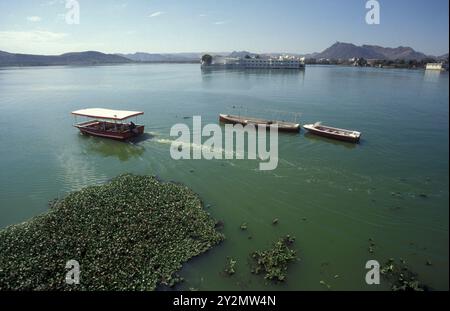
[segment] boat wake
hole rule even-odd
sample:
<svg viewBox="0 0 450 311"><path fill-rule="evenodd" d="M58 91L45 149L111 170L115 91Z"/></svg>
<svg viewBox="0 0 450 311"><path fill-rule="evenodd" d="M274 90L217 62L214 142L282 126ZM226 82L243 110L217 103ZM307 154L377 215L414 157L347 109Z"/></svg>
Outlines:
<svg viewBox="0 0 450 311"><path fill-rule="evenodd" d="M196 144L192 143L182 142L174 140L162 138L158 139L153 140L158 143L168 145L172 145L174 142L177 146L181 146L181 148L188 148L192 150L199 150L213 152L222 154L222 158L226 158L230 157L234 158L241 157L245 157L246 154L239 153L235 151L230 152L222 148L215 148L217 147L210 148L203 145Z"/></svg>

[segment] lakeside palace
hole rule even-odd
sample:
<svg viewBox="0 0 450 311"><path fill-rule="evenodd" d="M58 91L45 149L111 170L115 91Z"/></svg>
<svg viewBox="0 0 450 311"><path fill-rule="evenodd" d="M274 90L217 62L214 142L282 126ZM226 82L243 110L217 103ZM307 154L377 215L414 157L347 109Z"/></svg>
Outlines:
<svg viewBox="0 0 450 311"><path fill-rule="evenodd" d="M203 68L219 68L242 69L301 69L305 68L305 59L292 56L281 56L276 58L274 57L215 57L211 62L207 62L203 60L201 64Z"/></svg>

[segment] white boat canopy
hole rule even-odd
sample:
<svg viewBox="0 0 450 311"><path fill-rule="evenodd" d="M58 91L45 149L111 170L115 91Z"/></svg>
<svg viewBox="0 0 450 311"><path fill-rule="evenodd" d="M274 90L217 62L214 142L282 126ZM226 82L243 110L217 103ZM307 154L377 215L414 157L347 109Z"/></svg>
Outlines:
<svg viewBox="0 0 450 311"><path fill-rule="evenodd" d="M120 120L124 120L133 117L144 114L144 112L134 111L114 110L99 108L88 108L90 109L85 109L74 111L72 113L73 115L104 119Z"/></svg>

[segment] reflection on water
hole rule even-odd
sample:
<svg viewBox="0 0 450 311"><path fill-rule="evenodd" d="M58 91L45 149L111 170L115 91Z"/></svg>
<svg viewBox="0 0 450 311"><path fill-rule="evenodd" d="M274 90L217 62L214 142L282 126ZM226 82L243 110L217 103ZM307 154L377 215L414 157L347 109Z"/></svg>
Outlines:
<svg viewBox="0 0 450 311"><path fill-rule="evenodd" d="M439 80L441 73L444 74L446 74L445 73L438 70L425 70L424 73L424 81L429 82L435 82L439 81Z"/></svg>
<svg viewBox="0 0 450 311"><path fill-rule="evenodd" d="M63 189L58 192L62 194L72 191L79 190L84 187L104 182L109 178L105 173L98 170L96 165L89 161L86 161L85 158L81 158L76 154L70 150L65 150L57 155L58 171L59 173L56 178L57 182L63 185Z"/></svg>
<svg viewBox="0 0 450 311"><path fill-rule="evenodd" d="M294 73L305 72L305 69L281 69L259 68L240 68L222 67L218 66L216 67L202 67L201 70L203 72L221 71L238 72L248 72L265 73L269 72L278 73Z"/></svg>
<svg viewBox="0 0 450 311"><path fill-rule="evenodd" d="M316 135L309 132L306 132L304 136L306 138L312 141L319 142L323 142L330 143L337 146L341 146L349 149L353 149L356 148L357 144L352 143L348 142L331 139L329 138ZM361 140L360 144L362 142Z"/></svg>
<svg viewBox="0 0 450 311"><path fill-rule="evenodd" d="M248 75L248 74L267 75L274 75L279 76L283 75L292 76L298 76L303 78L305 74L305 69L266 69L262 68L260 69L254 68L250 69L238 68L214 67L212 68L203 67L200 72L204 75L212 74L218 72L224 72L228 73Z"/></svg>
<svg viewBox="0 0 450 311"><path fill-rule="evenodd" d="M145 150L144 147L131 142L124 142L112 140L89 136L79 135L79 141L84 144L83 149L89 154L98 154L104 157L114 157L122 161L127 161L133 158L138 158L142 156ZM146 137L150 136L152 135L147 134Z"/></svg>
<svg viewBox="0 0 450 311"><path fill-rule="evenodd" d="M130 139L129 142L133 144L137 144L154 139L155 135L151 133L146 132L146 133L141 134L140 136L136 137Z"/></svg>

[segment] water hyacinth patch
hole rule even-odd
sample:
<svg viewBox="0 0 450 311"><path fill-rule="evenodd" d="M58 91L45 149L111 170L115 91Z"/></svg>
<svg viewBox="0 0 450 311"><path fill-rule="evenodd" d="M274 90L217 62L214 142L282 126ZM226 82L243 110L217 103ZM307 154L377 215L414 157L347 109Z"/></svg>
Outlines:
<svg viewBox="0 0 450 311"><path fill-rule="evenodd" d="M380 267L380 271L382 276L391 283L391 291L427 291L431 289L428 286L424 284L417 279L417 274L411 271L404 260L400 259L398 264L392 257L385 264Z"/></svg>
<svg viewBox="0 0 450 311"><path fill-rule="evenodd" d="M224 236L215 230L215 221L203 210L201 202L197 195L183 185L171 183L162 183L153 177L147 176L121 175L105 185L88 187L80 191L72 193L62 200L57 202L46 214L36 217L24 223L6 228L0 231L0 290L153 290L160 284L172 285L180 280L176 273L187 260L205 252L223 240ZM66 270L65 265L68 260L78 260L81 272L79 285L69 285L65 283Z"/></svg>
<svg viewBox="0 0 450 311"><path fill-rule="evenodd" d="M295 240L296 239L288 235L274 243L272 248L264 251L256 251L251 254L251 258L253 259L255 265L251 272L258 274L264 273L267 280L280 281L285 281L287 274L288 263L297 259L296 255L296 251L291 248Z"/></svg>
<svg viewBox="0 0 450 311"><path fill-rule="evenodd" d="M244 231L248 229L248 227L247 222L246 224L245 222L241 224L240 227L241 230Z"/></svg>
<svg viewBox="0 0 450 311"><path fill-rule="evenodd" d="M224 269L225 274L229 276L230 276L236 273L236 265L237 261L234 259L230 257L227 258L227 263Z"/></svg>

